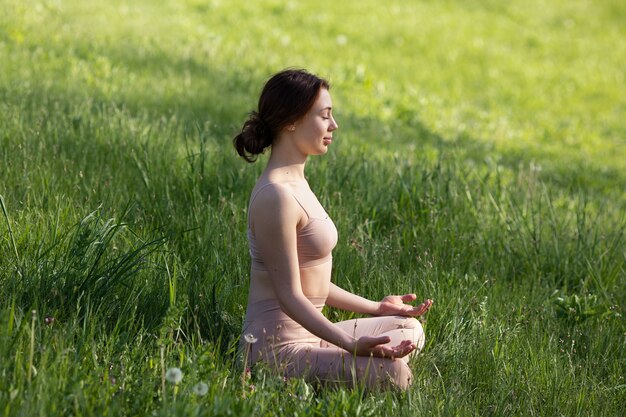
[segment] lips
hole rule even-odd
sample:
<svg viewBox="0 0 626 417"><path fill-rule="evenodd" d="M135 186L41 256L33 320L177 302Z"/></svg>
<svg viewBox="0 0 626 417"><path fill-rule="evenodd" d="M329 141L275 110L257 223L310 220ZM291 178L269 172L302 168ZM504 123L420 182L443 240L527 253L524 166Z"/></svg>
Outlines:
<svg viewBox="0 0 626 417"><path fill-rule="evenodd" d="M324 144L327 145L331 143L332 143L332 137L324 137L323 140Z"/></svg>

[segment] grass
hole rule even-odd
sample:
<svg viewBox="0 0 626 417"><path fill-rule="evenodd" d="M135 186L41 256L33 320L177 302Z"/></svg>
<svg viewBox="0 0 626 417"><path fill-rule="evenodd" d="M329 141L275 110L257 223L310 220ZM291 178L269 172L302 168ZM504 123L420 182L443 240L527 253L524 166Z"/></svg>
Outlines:
<svg viewBox="0 0 626 417"><path fill-rule="evenodd" d="M625 79L624 7L621 2L397 2L385 3L345 1L340 4L206 1L137 2L9 1L0 4L0 196L0 412L4 415L542 415L623 415L626 395L625 250ZM413 365L415 386L406 394L323 389L297 379L285 381L259 368L245 380L235 352L245 308L249 262L245 232L247 196L265 161L250 166L237 159L229 142L254 104L264 79L284 66L302 66L329 78L340 129L330 154L308 163L308 180L337 224L340 238L335 254L334 281L369 298L408 291L436 300L426 319L427 347ZM185 376L178 386L164 380L165 369L179 367ZM331 309L325 312L334 320L350 318L351 314ZM198 382L209 385L205 396L193 392Z"/></svg>

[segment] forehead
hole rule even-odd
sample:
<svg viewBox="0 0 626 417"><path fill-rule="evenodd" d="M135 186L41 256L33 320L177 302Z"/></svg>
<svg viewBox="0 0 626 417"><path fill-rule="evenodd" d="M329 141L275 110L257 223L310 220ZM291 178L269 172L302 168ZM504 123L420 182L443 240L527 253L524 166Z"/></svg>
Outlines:
<svg viewBox="0 0 626 417"><path fill-rule="evenodd" d="M325 88L321 88L318 94L317 98L312 107L312 111L320 111L328 108L332 108L332 99L329 91Z"/></svg>

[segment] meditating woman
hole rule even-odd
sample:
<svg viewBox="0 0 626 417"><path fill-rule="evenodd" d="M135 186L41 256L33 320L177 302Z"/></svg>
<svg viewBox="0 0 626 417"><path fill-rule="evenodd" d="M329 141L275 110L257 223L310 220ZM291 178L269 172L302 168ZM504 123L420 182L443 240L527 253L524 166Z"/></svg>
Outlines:
<svg viewBox="0 0 626 417"><path fill-rule="evenodd" d="M424 344L424 334L420 322L414 318L427 312L433 301L427 300L415 307L409 304L417 299L414 294L384 297L381 302L374 302L344 290L331 282L332 258L331 253L337 242L337 232L334 224L310 188L305 176L305 165L309 156L326 154L333 141L333 133L339 127L333 116L328 82L306 71L288 69L276 74L267 81L259 98L258 108L244 124L241 133L234 138L234 145L239 155L251 163L269 147L271 151L267 165L252 191L248 211L248 238L252 264L249 295L242 342L249 364L262 361L286 376L301 376L326 383L363 384L370 388L391 386L406 390L411 383L412 374L408 364L409 357L420 351ZM335 323L328 320L322 313L324 305L374 316Z"/></svg>

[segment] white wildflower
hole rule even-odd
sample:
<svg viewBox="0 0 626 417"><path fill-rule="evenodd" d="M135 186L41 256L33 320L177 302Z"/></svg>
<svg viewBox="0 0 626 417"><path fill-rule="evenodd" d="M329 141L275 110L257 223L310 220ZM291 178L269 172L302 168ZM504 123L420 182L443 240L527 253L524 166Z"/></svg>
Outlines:
<svg viewBox="0 0 626 417"><path fill-rule="evenodd" d="M244 338L247 343L252 344L256 343L259 340L251 333L249 333L244 335Z"/></svg>
<svg viewBox="0 0 626 417"><path fill-rule="evenodd" d="M180 368L174 367L172 368L167 369L165 376L165 378L168 382L172 383L177 384L181 382L183 378L183 374Z"/></svg>
<svg viewBox="0 0 626 417"><path fill-rule="evenodd" d="M200 382L193 386L192 391L196 394L200 396L205 396L208 392L208 386L205 382Z"/></svg>

